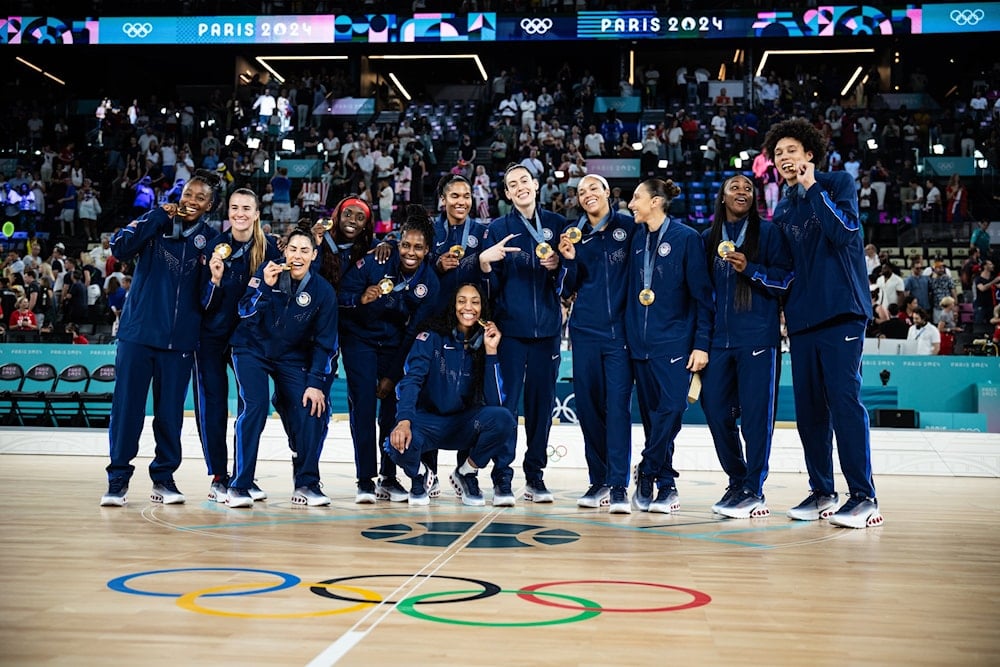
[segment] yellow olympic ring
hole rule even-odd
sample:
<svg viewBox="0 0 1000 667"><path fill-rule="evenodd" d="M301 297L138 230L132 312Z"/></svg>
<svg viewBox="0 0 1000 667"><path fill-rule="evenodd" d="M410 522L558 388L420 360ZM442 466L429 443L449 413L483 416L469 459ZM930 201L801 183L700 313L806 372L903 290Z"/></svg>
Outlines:
<svg viewBox="0 0 1000 667"><path fill-rule="evenodd" d="M276 614L262 614L224 611L206 608L195 602L200 596L239 589L260 587L264 585L259 583L225 585L202 589L184 594L177 599L176 604L183 609L199 613L225 617L255 619L285 619L329 616L348 613L361 610L382 601L382 596L374 591L357 587L332 584L302 582L295 586L302 587L316 587L341 589L357 594L369 601L360 603L341 609L311 612Z"/></svg>

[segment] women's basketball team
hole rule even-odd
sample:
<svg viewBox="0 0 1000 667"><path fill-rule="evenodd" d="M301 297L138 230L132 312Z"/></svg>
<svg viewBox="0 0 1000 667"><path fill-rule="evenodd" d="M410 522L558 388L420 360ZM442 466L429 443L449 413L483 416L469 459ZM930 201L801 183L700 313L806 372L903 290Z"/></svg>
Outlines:
<svg viewBox="0 0 1000 667"><path fill-rule="evenodd" d="M855 189L845 172L818 172L825 145L817 130L802 120L773 125L763 144L784 184L771 221L760 218L754 181L740 174L729 177L716 195L713 222L701 235L668 212L680 190L672 181L652 178L635 185L627 210L613 206L608 180L595 173L580 178L578 194L582 217L570 221L538 204L539 183L526 167L513 163L501 176L511 211L487 224L474 220L473 184L463 176L449 174L439 183L437 217L412 204L403 209L397 239L376 242L372 208L359 196L342 199L328 219L302 221L282 239L263 234L257 193L238 188L225 203L227 230L219 234L205 219L217 207L218 176L201 171L186 183L178 204L167 204L131 222L112 239L113 255L136 266L119 327L105 506L125 506L152 384L155 455L149 468L153 503L184 503L173 477L181 461L181 426L188 383L193 379L196 421L210 480L208 498L232 508L250 508L269 497L254 478L260 439L271 407L279 414L291 451L294 505L321 506L332 502L322 489L319 462L332 414L331 389L339 361L345 374L356 474L356 503L404 502L421 507L440 494L438 449L457 450L456 464L446 478L465 505L513 506L518 417L524 418L523 501L553 503L544 478L565 308L568 304L575 398L589 480L577 506L627 514L635 510L668 514L680 510L674 449L688 400L698 394L728 487L711 510L728 518L764 517L771 513L764 498L780 368L779 319L783 313L789 332L796 414L810 485L808 497L787 512L791 519L860 528L882 524L872 478L868 418L860 399L860 360L869 300ZM633 386L645 440L635 468L631 462ZM230 460L227 441L230 367L237 381L235 439ZM849 498L840 505L833 470L833 434ZM481 490L478 471L489 466L492 495Z"/></svg>

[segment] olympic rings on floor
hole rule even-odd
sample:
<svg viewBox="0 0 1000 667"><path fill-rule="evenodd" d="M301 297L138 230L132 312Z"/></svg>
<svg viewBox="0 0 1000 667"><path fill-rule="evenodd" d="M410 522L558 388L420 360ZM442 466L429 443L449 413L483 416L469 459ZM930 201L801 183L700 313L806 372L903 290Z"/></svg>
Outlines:
<svg viewBox="0 0 1000 667"><path fill-rule="evenodd" d="M340 609L308 612L284 613L258 613L234 612L211 609L202 606L197 603L198 597L213 595L236 588L252 587L259 584L232 584L221 586L213 587L191 592L178 597L176 604L183 609L199 613L224 617L254 619L285 619L319 617L336 615L349 613L367 608L379 602L382 598L377 592L355 587L326 584L328 586L345 590L355 593L367 598L366 600L354 605ZM308 583L300 583L296 585L314 587L320 584Z"/></svg>
<svg viewBox="0 0 1000 667"><path fill-rule="evenodd" d="M434 622L477 627L536 627L577 622L590 619L603 612L620 613L652 613L678 611L700 607L712 602L709 595L698 590L652 582L613 580L572 580L535 583L515 589L503 589L495 583L473 578L432 574L367 574L338 577L316 582L302 582L300 577L286 572L248 568L223 567L194 567L144 571L121 576L107 582L107 587L116 592L157 597L175 598L177 606L188 611L223 617L258 619L288 619L333 616L368 609L377 604L393 606L401 612L412 617ZM416 608L421 605L435 605L474 601L492 597L500 593L515 594L524 601L579 613L560 619L536 621L496 622L453 619L426 613ZM352 604L340 609L278 613L255 613L212 609L201 604L198 599L205 597L236 597L270 593L297 587L307 588L315 595ZM569 585L600 585L639 586L676 592L691 596L689 601L667 606L624 608L604 607L585 598L540 590L546 588ZM130 580L157 575L187 573L245 573L277 577L281 582L270 585L266 582L228 583L183 593L142 590L129 585ZM441 579L475 584L478 589L443 591L413 595L397 601L384 599L380 593L370 589L344 585L346 581L381 578L420 579ZM351 595L335 593L334 589Z"/></svg>
<svg viewBox="0 0 1000 667"><path fill-rule="evenodd" d="M283 572L258 569L221 567L205 567L203 568L177 568L140 572L127 575L110 580L107 584L108 588L119 592L140 595L179 598L185 595L184 593L172 593L145 591L129 587L126 582L137 578L162 574L169 574L183 572L240 572L271 575L282 579L282 583L271 586L260 584L263 588L236 593L212 593L211 597L236 596L244 596L279 591L298 585L302 581L298 576Z"/></svg>
<svg viewBox="0 0 1000 667"><path fill-rule="evenodd" d="M509 622L491 622L469 621L434 616L417 610L416 605L429 598L438 597L446 595L459 595L475 593L475 591L458 590L430 593L413 596L402 600L395 609L405 614L420 619L441 623L478 627L535 627L565 624L587 620L600 614L600 606L595 602L578 597L547 592L535 592L531 594L559 598L575 602L580 606L573 609L585 609L579 614L565 618L539 621ZM515 589L513 590L502 590L499 592L519 595L525 591Z"/></svg>
<svg viewBox="0 0 1000 667"><path fill-rule="evenodd" d="M471 601L491 597L501 592L501 588L497 585L487 581L472 578L438 575L419 575L419 578L445 579L466 582L481 586L483 590L477 594L461 598L423 602L419 604L442 604ZM350 602L362 602L366 601L335 594L329 591L327 586L335 588L346 588L331 585L350 580L377 578L388 578L392 577L407 578L415 576L407 574L379 574L375 575L358 575L324 580L310 588L311 592L323 597ZM398 604L394 601L385 601L385 604Z"/></svg>
<svg viewBox="0 0 1000 667"><path fill-rule="evenodd" d="M522 599L534 602L538 604L571 610L623 613L648 613L678 611L703 606L711 602L711 597L703 592L691 589L663 584L647 582L611 580L572 580L563 581L546 582L524 586L518 594ZM542 588L566 585L570 584L610 584L644 586L678 591L692 596L692 601L683 604L663 607L643 608L612 608L597 606L591 607L577 607L550 601L535 599L535 594Z"/></svg>

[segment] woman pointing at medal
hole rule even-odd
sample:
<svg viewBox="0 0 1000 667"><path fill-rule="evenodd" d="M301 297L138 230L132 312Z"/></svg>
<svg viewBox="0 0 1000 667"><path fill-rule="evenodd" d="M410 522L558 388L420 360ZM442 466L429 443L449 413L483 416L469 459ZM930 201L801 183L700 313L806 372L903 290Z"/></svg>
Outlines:
<svg viewBox="0 0 1000 667"><path fill-rule="evenodd" d="M586 213L579 221L568 226L561 236L558 248L566 271L563 296L576 295L569 327L573 345L573 372L576 409L583 436L591 486L577 502L580 507L595 508L610 504L611 513L631 513L627 494L631 449L631 400L633 380L624 329L630 242L636 228L632 217L624 212L610 210L610 186L601 175L589 174L581 179L578 189L580 204Z"/></svg>
<svg viewBox="0 0 1000 667"><path fill-rule="evenodd" d="M717 197L713 224L704 234L707 258L716 298L716 313L711 348L711 362L702 373L703 388L701 402L720 462L729 479L726 494L712 508L714 512L733 518L763 517L769 514L763 493L773 432L775 399L778 386L778 348L780 341L779 302L792 279L790 251L783 234L774 224L760 219L756 203L754 183L748 178L739 174L725 181ZM740 430L746 443L746 457L741 449Z"/></svg>
<svg viewBox="0 0 1000 667"><path fill-rule="evenodd" d="M633 497L633 506L644 511L670 513L680 508L675 480L678 474L672 465L674 440L680 429L692 373L700 371L707 365L714 315L712 287L709 279L703 242L697 232L668 217L669 202L681 191L673 182L654 178L638 184L629 206L638 224L631 244L626 312L626 332L637 389L639 407L646 440L638 470L637 489ZM653 484L658 492L653 496Z"/></svg>
<svg viewBox="0 0 1000 667"><path fill-rule="evenodd" d="M566 226L566 218L537 207L538 182L524 166L512 163L504 174L505 195L513 202L514 210L490 223L490 237L502 240L479 254L479 265L493 301L496 325L504 333L498 352L500 366L508 391L503 404L516 416L523 389L527 448L523 463L527 484L524 496L528 502L553 502L553 495L545 485L543 477L560 357L560 336L562 314L559 296L565 270L560 268L560 259L551 243ZM493 471L494 505L513 505L511 461L498 460Z"/></svg>

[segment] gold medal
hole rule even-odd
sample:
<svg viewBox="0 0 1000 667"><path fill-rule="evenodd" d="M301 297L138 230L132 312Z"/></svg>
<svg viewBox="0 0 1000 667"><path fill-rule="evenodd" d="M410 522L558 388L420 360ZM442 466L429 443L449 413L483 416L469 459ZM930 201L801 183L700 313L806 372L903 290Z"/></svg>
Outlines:
<svg viewBox="0 0 1000 667"><path fill-rule="evenodd" d="M229 244L225 243L221 243L216 245L214 249L213 254L224 260L229 257L232 253L232 248Z"/></svg>
<svg viewBox="0 0 1000 667"><path fill-rule="evenodd" d="M292 267L290 264L286 263L282 265L282 271L289 271L293 268Z"/></svg>
<svg viewBox="0 0 1000 667"><path fill-rule="evenodd" d="M655 294L653 290L648 288L644 288L646 289L641 290L638 296L639 303L644 306L648 306L652 304L655 300Z"/></svg>
<svg viewBox="0 0 1000 667"><path fill-rule="evenodd" d="M463 258L465 253L465 249L460 245L456 244L449 249L449 253L459 259Z"/></svg>
<svg viewBox="0 0 1000 667"><path fill-rule="evenodd" d="M542 242L536 246L535 253L538 258L543 260L552 254L553 250L550 244L546 242Z"/></svg>
<svg viewBox="0 0 1000 667"><path fill-rule="evenodd" d="M334 221L332 217L328 218L322 218L317 221L323 226L325 231L330 231L334 225Z"/></svg>
<svg viewBox="0 0 1000 667"><path fill-rule="evenodd" d="M719 243L717 250L720 257L725 258L730 252L734 252L736 249L736 245L731 241L726 240Z"/></svg>
<svg viewBox="0 0 1000 667"><path fill-rule="evenodd" d="M480 318L476 321L484 328L485 328L487 327L488 323L485 319Z"/></svg>
<svg viewBox="0 0 1000 667"><path fill-rule="evenodd" d="M382 295L386 295L392 292L394 288L394 283L390 278L386 277L379 281L378 286L379 290Z"/></svg>
<svg viewBox="0 0 1000 667"><path fill-rule="evenodd" d="M582 239L583 235L582 231L577 227L570 227L565 233L569 241L574 244L578 243Z"/></svg>

